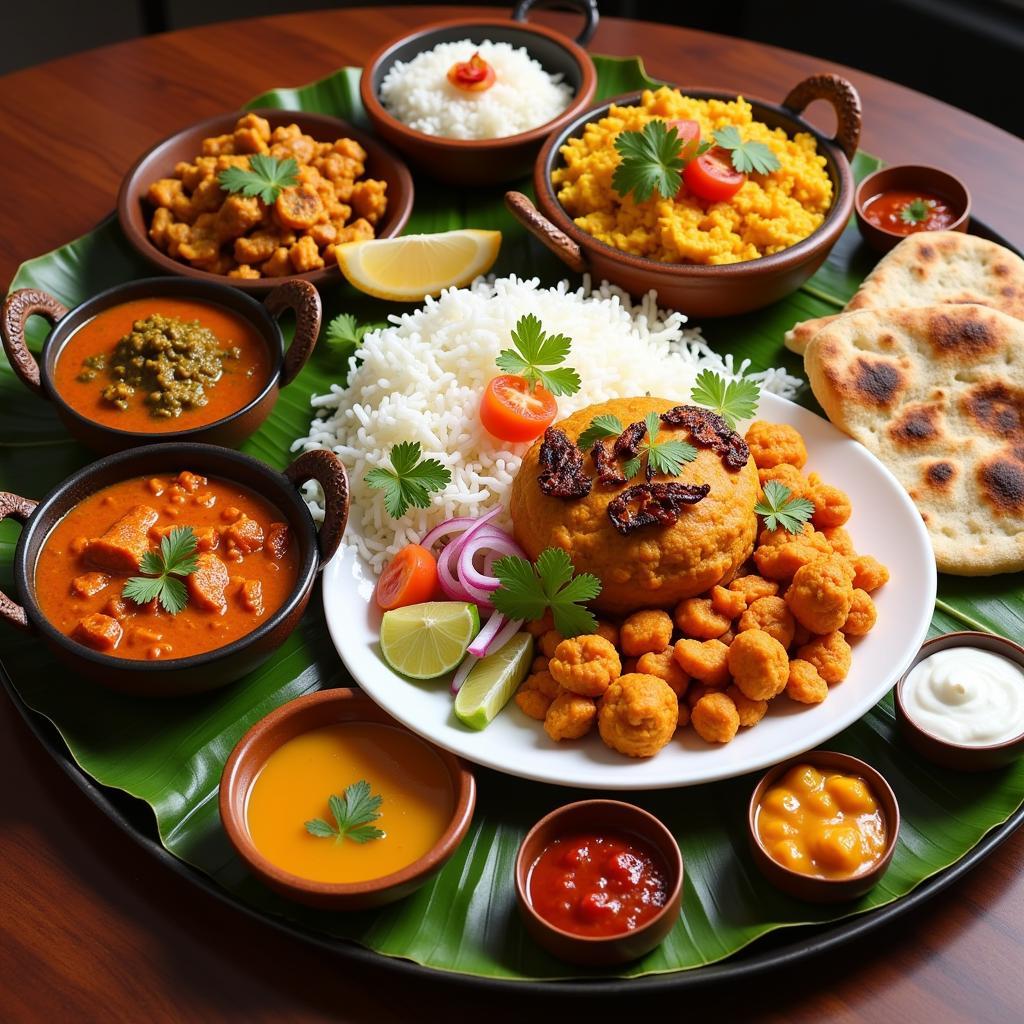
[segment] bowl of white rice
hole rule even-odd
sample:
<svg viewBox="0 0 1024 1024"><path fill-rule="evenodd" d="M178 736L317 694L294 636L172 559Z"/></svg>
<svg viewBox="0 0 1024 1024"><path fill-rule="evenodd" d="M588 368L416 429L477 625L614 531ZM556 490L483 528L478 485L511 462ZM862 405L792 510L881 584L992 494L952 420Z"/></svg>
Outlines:
<svg viewBox="0 0 1024 1024"><path fill-rule="evenodd" d="M423 172L448 184L492 185L528 176L545 137L568 123L592 101L597 86L594 64L580 43L538 24L499 18L477 18L437 22L386 43L365 65L360 84L361 99L376 133L406 155ZM450 83L447 72L456 64L469 61L475 55L487 62L494 82L482 91L468 91ZM597 21L595 1L581 0L569 5L577 7L588 17L581 39L588 39ZM520 4L514 16L522 16L531 4Z"/></svg>

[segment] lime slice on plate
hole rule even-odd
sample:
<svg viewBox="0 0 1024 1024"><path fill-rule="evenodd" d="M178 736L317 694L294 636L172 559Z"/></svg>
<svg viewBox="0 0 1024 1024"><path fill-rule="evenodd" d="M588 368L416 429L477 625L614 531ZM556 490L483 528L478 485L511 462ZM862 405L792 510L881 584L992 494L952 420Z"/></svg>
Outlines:
<svg viewBox="0 0 1024 1024"><path fill-rule="evenodd" d="M471 603L442 601L417 604L386 611L381 622L380 639L381 651L388 664L403 675L416 679L431 679L444 675L457 667L466 654L467 649L480 628L478 608Z"/></svg>
<svg viewBox="0 0 1024 1024"><path fill-rule="evenodd" d="M533 637L527 633L518 633L498 651L481 659L470 671L456 697L454 705L455 714L465 725L478 730L486 727L510 699L530 670L533 652Z"/></svg>

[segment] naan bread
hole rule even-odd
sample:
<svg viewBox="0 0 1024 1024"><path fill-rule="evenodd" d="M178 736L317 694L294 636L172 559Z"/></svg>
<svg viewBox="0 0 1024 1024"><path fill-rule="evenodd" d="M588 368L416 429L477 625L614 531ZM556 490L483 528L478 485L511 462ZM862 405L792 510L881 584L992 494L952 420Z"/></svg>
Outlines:
<svg viewBox="0 0 1024 1024"><path fill-rule="evenodd" d="M816 333L842 315L857 310L973 303L996 309L1024 321L1024 260L1004 247L979 237L957 232L920 232L909 236L889 252L865 279L842 313L797 323L784 337L786 348L802 354Z"/></svg>
<svg viewBox="0 0 1024 1024"><path fill-rule="evenodd" d="M805 352L805 366L812 389L831 421L879 457L911 495L928 527L940 571L969 576L1024 570L1024 321L973 303L919 308L856 311L838 318L817 332Z"/></svg>

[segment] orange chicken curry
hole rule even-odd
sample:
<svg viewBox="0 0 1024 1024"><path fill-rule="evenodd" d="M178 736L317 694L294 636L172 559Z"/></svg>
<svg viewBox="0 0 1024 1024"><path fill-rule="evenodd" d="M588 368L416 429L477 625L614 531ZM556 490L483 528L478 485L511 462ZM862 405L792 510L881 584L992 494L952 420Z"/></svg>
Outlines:
<svg viewBox="0 0 1024 1024"><path fill-rule="evenodd" d="M93 650L118 657L137 660L183 658L221 648L259 627L286 601L297 583L299 554L291 529L274 506L240 485L183 471L176 476L135 477L99 490L76 506L52 529L43 546L35 571L35 593L43 614L55 628ZM187 537L187 555L166 569L182 605L173 615L167 608L178 604L162 595L141 603L126 594L155 585L159 576L157 560L167 554L170 540L178 544Z"/></svg>

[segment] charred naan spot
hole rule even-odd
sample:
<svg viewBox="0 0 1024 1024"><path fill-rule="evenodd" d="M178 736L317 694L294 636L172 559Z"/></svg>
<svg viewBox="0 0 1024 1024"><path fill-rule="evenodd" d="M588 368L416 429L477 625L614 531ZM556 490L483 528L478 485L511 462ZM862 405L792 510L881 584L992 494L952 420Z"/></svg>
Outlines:
<svg viewBox="0 0 1024 1024"><path fill-rule="evenodd" d="M950 462L940 461L929 464L925 471L925 481L933 488L941 491L948 490L956 474L956 469Z"/></svg>
<svg viewBox="0 0 1024 1024"><path fill-rule="evenodd" d="M1001 263L997 263L992 266L992 271L994 275L1001 277L1007 276L1010 272L1010 269L1008 265Z"/></svg>
<svg viewBox="0 0 1024 1024"><path fill-rule="evenodd" d="M1011 286L1008 285L1001 288L1001 293L1004 297L1008 298L1012 298L1016 295L1016 290Z"/></svg>
<svg viewBox="0 0 1024 1024"><path fill-rule="evenodd" d="M1024 445L1011 446L1010 455L1022 463L1024 463Z"/></svg>
<svg viewBox="0 0 1024 1024"><path fill-rule="evenodd" d="M855 371L854 380L855 389L864 397L876 405L890 405L903 385L903 378L899 369L890 363L879 361L870 361L859 357Z"/></svg>
<svg viewBox="0 0 1024 1024"><path fill-rule="evenodd" d="M1024 514L1024 466L1001 456L997 456L978 467L978 479L984 496L998 514L1006 515L1015 514Z"/></svg>
<svg viewBox="0 0 1024 1024"><path fill-rule="evenodd" d="M889 334L883 334L878 341L879 348L884 349L892 349L895 343L895 339L893 335Z"/></svg>
<svg viewBox="0 0 1024 1024"><path fill-rule="evenodd" d="M939 435L938 419L939 411L935 406L925 406L909 407L889 428L890 434L897 443L912 445L932 440Z"/></svg>
<svg viewBox="0 0 1024 1024"><path fill-rule="evenodd" d="M965 413L987 432L1014 443L1024 440L1024 390L1007 386L1001 380L977 385L969 389L962 400L962 406Z"/></svg>
<svg viewBox="0 0 1024 1024"><path fill-rule="evenodd" d="M923 244L918 250L920 258L926 261L930 261L936 257L936 253L933 247L928 244Z"/></svg>
<svg viewBox="0 0 1024 1024"><path fill-rule="evenodd" d="M959 319L943 313L935 315L931 321L929 335L934 348L942 355L965 355L976 356L996 348L997 341L988 324L974 316L967 319Z"/></svg>

